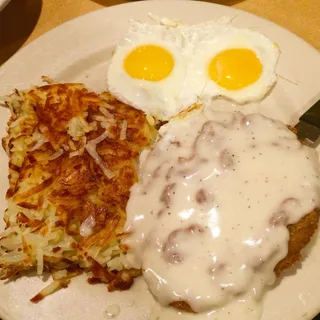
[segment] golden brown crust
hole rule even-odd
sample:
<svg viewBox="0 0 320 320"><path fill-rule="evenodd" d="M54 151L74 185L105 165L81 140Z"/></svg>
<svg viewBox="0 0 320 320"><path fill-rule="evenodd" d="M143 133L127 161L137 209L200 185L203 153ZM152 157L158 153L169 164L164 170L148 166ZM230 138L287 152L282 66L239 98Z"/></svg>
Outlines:
<svg viewBox="0 0 320 320"><path fill-rule="evenodd" d="M309 242L316 231L318 226L319 217L319 213L315 210L305 216L299 221L295 224L289 225L287 227L289 231L288 253L286 257L277 264L274 269L275 274L279 277L282 272L287 269L291 267L301 259L301 251Z"/></svg>
<svg viewBox="0 0 320 320"><path fill-rule="evenodd" d="M43 269L52 271L77 267L93 271L102 269L106 271L93 274L97 281L106 282L106 274L110 275L107 282L117 279L111 288L115 289L118 282L121 288L129 285L131 280L124 281L116 271L108 270L107 262L119 254L119 244L125 220L125 210L131 186L137 181L136 162L141 150L152 142L155 136L155 129L148 124L144 113L120 102L107 93L99 95L88 91L82 84L52 84L13 94L9 102L12 115L8 123L8 134L2 141L9 158L9 189L6 195L10 205L4 216L8 233L0 239L0 277L4 279L33 268ZM86 237L80 235L80 227L88 217L94 217L93 233ZM10 255L15 254L21 255L21 260L11 262ZM65 278L55 285L59 288L68 282ZM14 230L24 232L25 236L21 238ZM116 246L115 251L105 251L110 247ZM91 143L97 139L101 139L98 144ZM16 241L18 246L10 245ZM44 263L39 263L40 258Z"/></svg>

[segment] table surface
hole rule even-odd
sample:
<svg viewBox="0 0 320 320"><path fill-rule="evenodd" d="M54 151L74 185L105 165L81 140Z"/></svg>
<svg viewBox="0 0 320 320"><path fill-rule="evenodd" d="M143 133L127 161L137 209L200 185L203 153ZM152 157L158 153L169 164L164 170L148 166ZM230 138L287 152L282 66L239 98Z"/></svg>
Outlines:
<svg viewBox="0 0 320 320"><path fill-rule="evenodd" d="M28 43L56 26L81 15L101 8L122 3L131 2L124 0L16 0L12 0L0 14L0 65L8 59L22 47ZM213 2L232 6L252 13L272 21L284 27L293 32L308 42L316 48L320 50L320 0L218 0Z"/></svg>

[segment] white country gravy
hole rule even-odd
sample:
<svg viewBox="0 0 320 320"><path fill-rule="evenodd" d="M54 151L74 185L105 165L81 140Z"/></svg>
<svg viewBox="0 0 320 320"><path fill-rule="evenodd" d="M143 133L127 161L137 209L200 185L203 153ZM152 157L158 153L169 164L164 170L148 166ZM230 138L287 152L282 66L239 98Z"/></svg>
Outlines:
<svg viewBox="0 0 320 320"><path fill-rule="evenodd" d="M300 220L303 216L319 206L320 179L318 155L316 151L302 145L291 131L282 123L257 114L245 115L238 113L219 112L207 110L196 112L182 120L173 120L160 130L161 137L153 148L145 157L140 169L140 182L133 186L128 204L126 230L131 234L124 242L132 248L127 258L131 266L143 269L144 278L152 294L164 307L175 301L186 301L195 312L209 312L216 309L236 310L238 319L257 319L261 316L255 307L260 299L264 288L275 281L274 267L287 253L288 231L286 226Z"/></svg>

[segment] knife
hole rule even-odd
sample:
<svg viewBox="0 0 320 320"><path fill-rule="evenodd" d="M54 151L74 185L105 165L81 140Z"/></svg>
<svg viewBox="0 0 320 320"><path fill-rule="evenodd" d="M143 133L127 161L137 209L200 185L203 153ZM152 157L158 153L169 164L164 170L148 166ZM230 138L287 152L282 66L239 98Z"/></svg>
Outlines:
<svg viewBox="0 0 320 320"><path fill-rule="evenodd" d="M299 118L299 122L295 126L298 138L304 143L312 148L316 148L320 143L320 100L319 100Z"/></svg>

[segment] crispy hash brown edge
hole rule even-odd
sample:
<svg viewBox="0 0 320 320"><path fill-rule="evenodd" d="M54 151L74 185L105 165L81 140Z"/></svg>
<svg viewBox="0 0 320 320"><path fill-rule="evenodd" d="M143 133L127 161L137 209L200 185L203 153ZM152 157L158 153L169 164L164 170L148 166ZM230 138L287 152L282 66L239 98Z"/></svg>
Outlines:
<svg viewBox="0 0 320 320"><path fill-rule="evenodd" d="M15 91L5 103L12 113L8 123L7 136L2 139L2 145L9 158L9 188L7 192L8 208L4 213L5 230L0 236L0 279L8 279L30 270L36 270L38 275L48 270L53 276L54 282L37 294L31 301L37 302L47 295L69 284L71 278L84 271L91 271L90 283L103 282L108 284L110 291L128 289L133 281L133 277L140 275L141 270L127 269L124 258L125 250L119 243L124 236L125 209L130 188L137 180L136 170L138 157L141 151L155 140L156 131L153 125L142 112L120 102L107 93L97 94L88 91L83 84L50 84L27 91Z"/></svg>

